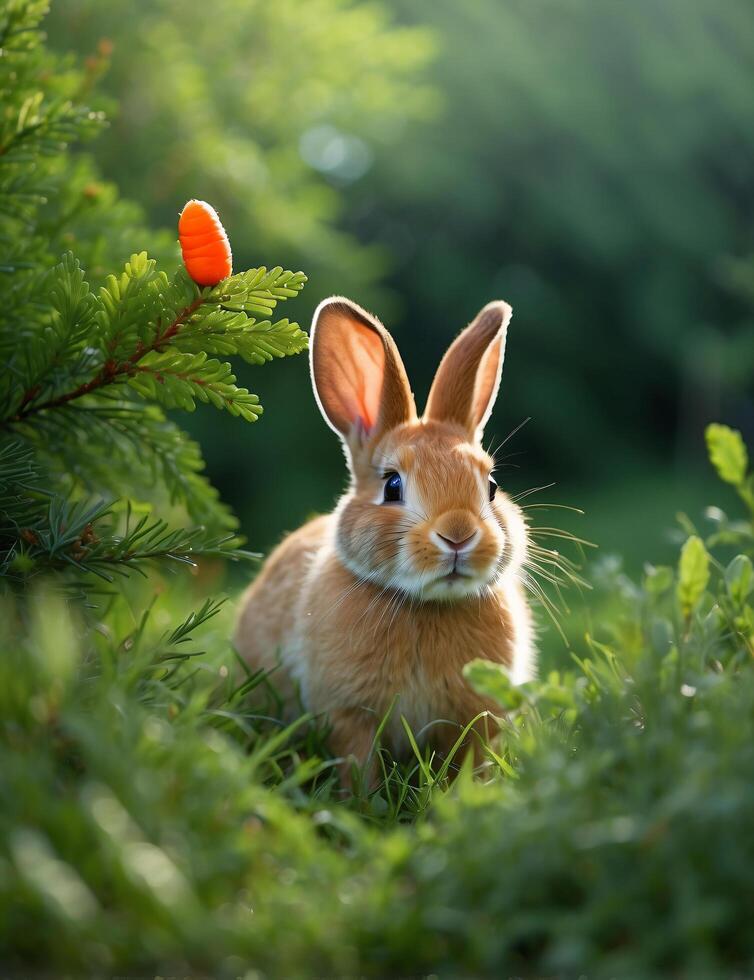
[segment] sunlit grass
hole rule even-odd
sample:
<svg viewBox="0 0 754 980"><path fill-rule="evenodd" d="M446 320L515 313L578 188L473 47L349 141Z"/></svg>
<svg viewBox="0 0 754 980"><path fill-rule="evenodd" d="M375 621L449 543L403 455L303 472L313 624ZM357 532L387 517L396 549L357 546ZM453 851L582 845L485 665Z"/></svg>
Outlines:
<svg viewBox="0 0 754 980"><path fill-rule="evenodd" d="M707 546L716 550L708 568L648 566L637 582L608 557L583 569L560 560L561 547L587 547L548 523L540 540L557 542L558 558L545 547L541 588L593 585L586 622L556 606L567 639L554 671L545 666L539 679L515 687L501 666L478 660L465 669L466 680L496 705L486 735L481 715L462 728L447 756L432 753L430 733L403 726L410 751L396 760L380 742L386 725L401 715L398 699L378 726L368 766L352 770L352 790L344 788L328 744L328 720L302 711L288 724L274 675L250 671L230 646L234 605L201 598L209 583L217 590L216 569L198 567L196 577L131 583L120 597L76 613L55 592L41 590L21 602L4 599L0 653L0 937L10 968L27 972L245 975L397 975L687 977L745 976L754 962L748 918L753 897L754 675L751 658L754 535L750 518L731 520L716 510Z"/></svg>

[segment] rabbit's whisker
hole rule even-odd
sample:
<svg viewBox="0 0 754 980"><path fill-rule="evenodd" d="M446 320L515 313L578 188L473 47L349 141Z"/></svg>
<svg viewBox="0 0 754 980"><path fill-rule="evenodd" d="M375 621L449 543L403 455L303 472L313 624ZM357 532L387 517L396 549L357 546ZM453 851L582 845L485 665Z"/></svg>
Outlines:
<svg viewBox="0 0 754 980"><path fill-rule="evenodd" d="M545 610L562 639L567 642L565 634L560 624L558 617L559 611L542 587L532 576L526 575L523 580L524 587L536 598Z"/></svg>
<svg viewBox="0 0 754 980"><path fill-rule="evenodd" d="M531 488L510 498L516 503L530 495L551 488L556 484L553 482L551 483Z"/></svg>
<svg viewBox="0 0 754 980"><path fill-rule="evenodd" d="M585 512L581 509L570 505L561 504L549 502L535 502L520 506L522 510L534 509L542 509L546 510L553 509L557 509L566 510L577 514L583 516ZM554 484L550 484L550 486L554 486Z"/></svg>
<svg viewBox="0 0 754 980"><path fill-rule="evenodd" d="M397 594L398 600L394 605L394 609L386 630L386 638L389 642L390 631L394 621L395 621L396 617L409 596L410 592L405 589L400 589Z"/></svg>
<svg viewBox="0 0 754 980"><path fill-rule="evenodd" d="M353 592L362 587L366 587L369 583L365 580L355 576L355 581L346 588L337 598L334 604L327 609L324 614L318 621L318 625L326 621L345 601ZM388 565L397 556L397 552L388 556L387 559L381 559L377 569L379 572L386 571ZM397 531L393 537L397 540L401 538L402 534Z"/></svg>
<svg viewBox="0 0 754 980"><path fill-rule="evenodd" d="M365 610L359 618L353 625L351 631L360 623L365 619L371 610L381 599L387 592L397 587L389 580L377 593L370 601ZM393 576L410 562L411 558L409 555L393 572ZM377 626L380 624L378 620Z"/></svg>
<svg viewBox="0 0 754 980"><path fill-rule="evenodd" d="M532 418L528 417L523 420L513 429L509 433L497 446L494 450L488 450L488 455L492 456L494 460L497 458L497 454L501 448L521 430Z"/></svg>
<svg viewBox="0 0 754 980"><path fill-rule="evenodd" d="M531 547L525 563L535 563L557 569L567 580L571 584L584 588L591 589L591 584L579 575L580 567L568 557L557 552Z"/></svg>

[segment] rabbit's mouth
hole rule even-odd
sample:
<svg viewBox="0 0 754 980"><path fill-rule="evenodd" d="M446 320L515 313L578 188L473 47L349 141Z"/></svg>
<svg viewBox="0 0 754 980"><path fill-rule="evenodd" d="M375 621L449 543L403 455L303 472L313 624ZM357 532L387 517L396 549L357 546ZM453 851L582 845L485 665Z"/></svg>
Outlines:
<svg viewBox="0 0 754 980"><path fill-rule="evenodd" d="M478 592L483 583L480 578L473 570L455 563L450 569L438 575L430 582L426 584L422 590L427 598L451 600L463 598Z"/></svg>

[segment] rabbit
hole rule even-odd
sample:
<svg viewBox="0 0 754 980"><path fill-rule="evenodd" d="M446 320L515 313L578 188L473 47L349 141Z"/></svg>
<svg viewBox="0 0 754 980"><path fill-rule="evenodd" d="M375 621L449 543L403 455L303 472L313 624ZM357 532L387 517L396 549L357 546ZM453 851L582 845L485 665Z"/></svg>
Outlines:
<svg viewBox="0 0 754 980"><path fill-rule="evenodd" d="M340 758L344 783L349 784L351 766L374 762L373 746L380 721L390 711L380 739L398 758L409 750L403 715L420 743L446 755L464 728L482 711L500 709L472 689L461 674L464 665L478 656L504 665L515 684L533 678L536 658L532 619L523 588L528 534L521 510L495 483L492 458L482 448L481 437L498 392L511 309L504 301L490 302L450 346L437 369L423 416L418 417L404 366L393 338L379 320L345 297L324 299L315 312L310 333L310 366L315 398L325 420L341 441L351 478L333 513L315 518L282 540L242 598L235 636L237 650L253 669L276 670L272 679L292 707L298 697L306 710L329 717L331 750ZM479 761L479 740L469 737Z"/></svg>

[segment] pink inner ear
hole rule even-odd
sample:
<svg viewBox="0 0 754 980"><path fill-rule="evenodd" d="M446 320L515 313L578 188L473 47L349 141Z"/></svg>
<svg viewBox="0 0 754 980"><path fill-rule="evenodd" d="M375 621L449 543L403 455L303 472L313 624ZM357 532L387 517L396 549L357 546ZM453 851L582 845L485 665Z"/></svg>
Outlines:
<svg viewBox="0 0 754 980"><path fill-rule="evenodd" d="M400 356L391 337L379 321L348 300L335 297L320 304L313 323L311 345L311 365L314 388L321 409L330 426L348 442L353 436L363 443L365 436L374 438L378 430L387 430L416 417L416 410Z"/></svg>
<svg viewBox="0 0 754 980"><path fill-rule="evenodd" d="M367 435L373 430L377 423L379 412L384 371L384 350L380 341L372 332L368 331L368 342L364 343L365 337L361 336L361 342L356 343L352 355L355 369L352 379L353 402L350 415L353 422L357 427L361 425Z"/></svg>
<svg viewBox="0 0 754 980"><path fill-rule="evenodd" d="M344 436L357 432L360 437L371 434L379 420L385 365L385 354L383 342L376 330L336 308L324 311L317 329L314 363L315 384L324 410L332 425Z"/></svg>
<svg viewBox="0 0 754 980"><path fill-rule="evenodd" d="M366 405L355 397L349 401L344 395L342 412L346 423L346 427L350 426L356 434L369 436L377 420L370 415Z"/></svg>
<svg viewBox="0 0 754 980"><path fill-rule="evenodd" d="M342 357L340 358L339 391L340 408L346 428L353 427L367 435L374 429L378 419L384 370L384 349L379 336L371 329L356 323L350 327L347 333L341 334Z"/></svg>

